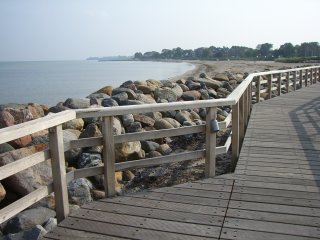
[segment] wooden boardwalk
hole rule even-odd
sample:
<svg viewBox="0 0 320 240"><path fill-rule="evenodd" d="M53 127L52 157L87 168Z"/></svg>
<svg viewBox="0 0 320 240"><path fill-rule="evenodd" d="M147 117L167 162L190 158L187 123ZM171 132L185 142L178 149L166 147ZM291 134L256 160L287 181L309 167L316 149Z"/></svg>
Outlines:
<svg viewBox="0 0 320 240"><path fill-rule="evenodd" d="M309 240L320 239L320 88L319 84L310 88L305 88L261 103L254 106L235 173L221 176L215 178L158 189L146 193L101 200L87 204L60 223L58 227L46 235L47 239L182 239L196 239L283 240Z"/></svg>

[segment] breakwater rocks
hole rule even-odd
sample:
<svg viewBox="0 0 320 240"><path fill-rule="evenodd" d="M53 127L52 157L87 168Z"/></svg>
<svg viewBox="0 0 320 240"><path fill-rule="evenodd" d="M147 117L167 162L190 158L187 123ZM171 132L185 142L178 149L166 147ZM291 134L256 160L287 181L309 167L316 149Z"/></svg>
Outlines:
<svg viewBox="0 0 320 240"><path fill-rule="evenodd" d="M174 82L166 80L127 81L117 88L106 86L84 98L79 99L69 98L50 108L46 106L37 104L8 104L0 106L0 129L42 117L48 114L60 112L68 109L116 107L116 106L201 100L224 98L228 96L246 76L244 73L219 73L210 77L203 73L198 77L191 77L187 79L181 79ZM193 161L189 164L170 164L153 168L140 169L116 173L116 189L119 194L132 191L137 191L146 188L178 183L203 177L203 159ZM191 126L205 124L206 108L175 111L156 112L141 114L130 114L114 117L113 131L115 135L153 130L178 128L182 126ZM204 136L200 134L190 135L185 136L160 138L145 141L123 142L115 145L115 153L117 162L156 157L191 150L204 149ZM50 160L0 181L0 205L3 207L33 191L42 185L46 185L52 181ZM32 220L32 224L24 224L27 217L18 215L2 225L1 230L5 234L22 234L18 232L34 231L41 235L51 228L55 224L54 215L51 211L55 207L54 196L52 195L42 200L26 211ZM48 131L46 130L16 140L11 142L0 145L0 166L4 165L43 150L48 147ZM83 178L72 181L68 184L68 190L71 209L90 201L104 197L103 184L103 176L97 176L90 178ZM80 149L71 149L65 153L66 171L103 165L102 158L103 146L96 146ZM63 137L65 142L78 139L102 136L101 129L101 118L85 118L83 119L76 119L63 124ZM223 121L230 111L230 106L218 108L217 117L219 121ZM221 165L221 173L226 171L226 156L218 156L218 161ZM223 141L223 136L226 131L219 133L217 142Z"/></svg>

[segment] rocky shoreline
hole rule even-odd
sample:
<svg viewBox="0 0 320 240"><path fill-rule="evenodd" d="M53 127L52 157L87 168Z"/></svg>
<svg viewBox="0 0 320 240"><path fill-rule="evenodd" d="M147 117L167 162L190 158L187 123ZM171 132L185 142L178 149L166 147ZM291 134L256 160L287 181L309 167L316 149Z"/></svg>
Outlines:
<svg viewBox="0 0 320 240"><path fill-rule="evenodd" d="M217 67L211 62L192 62L197 67L183 75L167 80L156 80L128 81L115 88L108 86L104 87L84 98L79 99L69 98L53 107L36 104L12 104L0 105L0 128L6 127L39 118L49 114L71 109L98 107L110 107L130 105L225 98L240 84L247 75L246 68L240 68L245 62L239 62L239 71L217 71ZM158 167L138 169L116 173L116 189L119 195L159 187L167 186L193 180L204 178L204 159L197 159L183 163L162 165ZM187 109L182 111L172 111L141 114L131 114L115 117L113 130L115 135L153 130L178 128L182 126L193 126L205 123L206 109ZM120 162L148 158L201 149L205 147L203 134L196 134L177 137L154 139L116 144L115 149L116 161ZM48 196L27 210L1 225L0 237L6 235L8 239L18 239L26 234L43 234L51 229L56 223L54 208L54 196ZM52 181L50 162L45 162L1 181L0 186L0 204L1 208L33 191L42 185L46 185ZM48 145L48 130L37 133L0 145L0 166L4 165L45 149ZM105 197L103 189L103 175L89 178L83 178L72 181L68 184L68 192L71 209L77 209L81 204ZM65 153L67 171L102 165L102 145L83 149L72 149ZM100 118L87 118L73 120L63 125L64 142L76 139L101 136L101 129ZM229 171L230 153L217 155L217 174L222 174ZM222 122L230 111L230 107L226 106L218 109L217 119ZM227 129L220 132L216 143L222 145L231 130ZM261 65L259 71L269 69L266 65ZM280 68L276 64L273 68Z"/></svg>

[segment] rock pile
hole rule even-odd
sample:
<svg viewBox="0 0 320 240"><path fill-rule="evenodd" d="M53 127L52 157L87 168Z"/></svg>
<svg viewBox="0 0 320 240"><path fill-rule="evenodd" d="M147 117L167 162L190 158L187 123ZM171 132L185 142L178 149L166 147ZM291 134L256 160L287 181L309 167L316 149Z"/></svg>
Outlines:
<svg viewBox="0 0 320 240"><path fill-rule="evenodd" d="M0 105L0 128L6 127L39 118L51 113L55 113L69 109L113 107L117 106L201 100L224 98L228 96L232 91L244 78L244 74L220 73L211 78L202 73L199 78L181 79L175 82L165 80L127 81L117 88L106 86L84 98L80 99L70 98L48 109L46 106L36 104L20 105L16 104ZM178 128L182 126L192 126L204 124L206 109L188 109L176 111L153 112L141 114L130 114L114 117L113 131L115 135L153 130ZM29 234L41 235L55 223L53 207L55 206L53 196L49 196L31 208L19 214L1 226L3 234L27 236ZM1 181L0 186L0 205L4 206L29 193L41 186L52 182L50 162L44 162ZM186 150L177 148L179 141L185 141L193 135L173 138L157 138L146 141L138 141L119 143L115 145L115 154L117 162L162 156ZM43 150L48 146L48 131L43 131L0 145L0 166L4 165ZM98 198L104 198L103 185L103 176L96 176L88 179L83 178L72 181L68 184L69 199L71 204L80 205ZM84 119L76 119L63 124L63 137L65 142L78 139L102 136L101 129L101 118L86 118ZM103 146L95 146L81 149L71 149L65 153L67 171L103 165L102 160ZM119 194L125 183L139 177L128 171L116 173L116 189ZM218 109L218 120L223 121L230 110L229 106ZM30 225L24 223L28 214L33 218L35 222L30 221Z"/></svg>

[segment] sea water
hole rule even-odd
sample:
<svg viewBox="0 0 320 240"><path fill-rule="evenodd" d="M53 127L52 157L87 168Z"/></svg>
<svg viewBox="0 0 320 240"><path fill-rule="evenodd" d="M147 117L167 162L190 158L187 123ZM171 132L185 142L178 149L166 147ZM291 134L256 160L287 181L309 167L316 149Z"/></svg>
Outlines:
<svg viewBox="0 0 320 240"><path fill-rule="evenodd" d="M127 80L137 80L156 79L161 80L182 74L194 68L192 64L187 63L165 62L126 61L105 61L101 62L95 61L36 61L32 62L0 62L0 104L13 103L32 103L46 104L52 106L71 97L78 98L83 98L103 87L109 85L117 87Z"/></svg>

